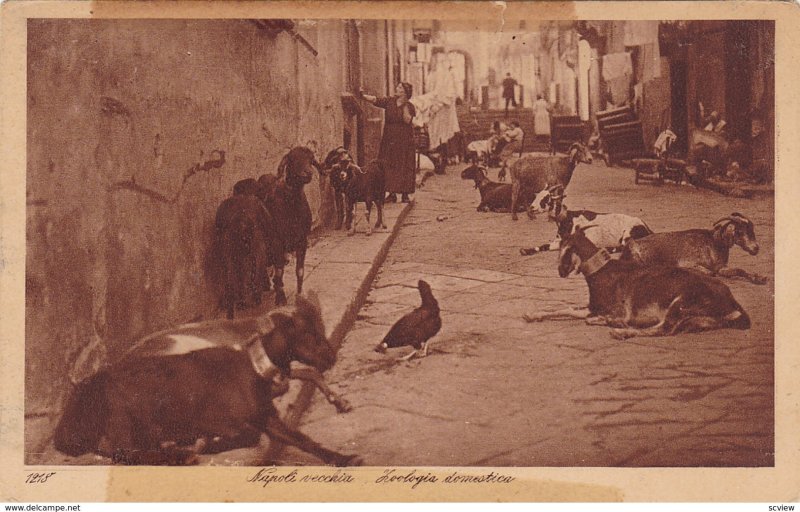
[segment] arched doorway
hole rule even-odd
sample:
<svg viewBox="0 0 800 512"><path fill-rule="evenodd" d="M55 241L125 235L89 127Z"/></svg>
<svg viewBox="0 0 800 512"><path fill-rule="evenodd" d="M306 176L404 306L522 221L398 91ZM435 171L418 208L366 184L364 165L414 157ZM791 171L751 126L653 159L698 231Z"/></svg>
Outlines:
<svg viewBox="0 0 800 512"><path fill-rule="evenodd" d="M461 100L466 103L475 103L475 98L473 89L474 79L473 59L468 52L460 49L452 49L447 52L448 59L452 70L461 91Z"/></svg>

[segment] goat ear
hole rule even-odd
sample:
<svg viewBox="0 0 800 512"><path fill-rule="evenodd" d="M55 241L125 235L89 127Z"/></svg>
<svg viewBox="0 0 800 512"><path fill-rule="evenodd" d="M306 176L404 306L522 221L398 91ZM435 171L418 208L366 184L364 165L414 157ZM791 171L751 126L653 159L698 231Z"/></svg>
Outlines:
<svg viewBox="0 0 800 512"><path fill-rule="evenodd" d="M296 295L296 305L299 309L308 310L312 310L317 312L321 312L321 307L318 295L313 291L309 291L305 297L301 295Z"/></svg>
<svg viewBox="0 0 800 512"><path fill-rule="evenodd" d="M288 165L288 156L289 158L288 152L282 159L279 164L276 174L278 179L279 179L283 178L286 174L287 169Z"/></svg>
<svg viewBox="0 0 800 512"><path fill-rule="evenodd" d="M337 147L337 148L330 151L326 157L323 164L324 168L330 168L340 153L341 147Z"/></svg>

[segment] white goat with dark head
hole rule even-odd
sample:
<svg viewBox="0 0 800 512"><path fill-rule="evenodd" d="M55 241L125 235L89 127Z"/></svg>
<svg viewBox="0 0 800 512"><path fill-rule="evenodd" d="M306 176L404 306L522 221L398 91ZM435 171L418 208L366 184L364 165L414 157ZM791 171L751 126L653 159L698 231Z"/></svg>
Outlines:
<svg viewBox="0 0 800 512"><path fill-rule="evenodd" d="M563 186L557 185L539 192L530 207L529 212L531 216L537 213L548 213L558 226L556 236L552 242L538 246L520 249L521 255L528 255L551 250L558 250L562 239L580 227L584 228L587 238L598 247L604 248L610 252L618 252L629 240L643 237L654 233L640 218L618 213L599 213L588 210L569 210L562 200L566 197Z"/></svg>

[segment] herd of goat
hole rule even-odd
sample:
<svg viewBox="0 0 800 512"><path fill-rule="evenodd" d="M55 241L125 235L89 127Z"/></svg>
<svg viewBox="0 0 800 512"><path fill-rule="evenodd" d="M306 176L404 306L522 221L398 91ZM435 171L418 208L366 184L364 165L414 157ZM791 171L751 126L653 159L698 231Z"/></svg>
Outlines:
<svg viewBox="0 0 800 512"><path fill-rule="evenodd" d="M302 295L305 257L311 225L311 211L303 190L317 171L328 178L335 194L336 226L354 233L353 209L357 202L365 202L369 235L371 206L377 206L376 228L383 228L384 169L380 161L359 167L345 148L335 148L320 164L310 149L296 146L281 159L277 174L239 181L217 210L211 253L220 270L220 305L228 318L182 325L145 336L121 359L78 384L70 396L54 436L56 449L71 456L94 452L124 464L189 464L197 461L197 455L259 445L263 433L276 442L293 445L332 465L358 465L362 459L324 448L281 420L272 400L288 391L290 378L312 382L341 413L351 407L327 387L321 375L336 362L336 350L327 338L316 294ZM611 326L614 338L667 335L726 327L744 329L751 327L748 315L717 276L746 279L761 285L766 278L727 266L730 249L736 244L752 255L759 251L752 222L738 212L719 220L711 228L655 234L641 219L621 214L568 209L564 203L565 193L577 164L591 162L591 155L582 144L574 144L565 156L526 155L510 165L511 184L489 181L486 168L474 164L462 171L462 179L472 179L480 193L479 211L505 212L549 215L558 224L553 242L519 250L524 255L560 250L558 273L563 278L577 271L583 273L590 291L588 308L536 312L524 316L530 322L564 318L584 318L588 324ZM374 350L380 352L405 345L415 348L405 359L427 353L428 342L442 328L439 306L427 282L418 281L421 305L397 321ZM273 285L277 307L259 317L234 319L236 307L256 305ZM296 258L297 296L294 305L287 305L282 276L289 252Z"/></svg>
<svg viewBox="0 0 800 512"><path fill-rule="evenodd" d="M526 155L510 165L511 184L490 181L485 167L476 164L468 167L461 174L462 179L473 180L482 197L477 211L510 212L515 221L519 212L527 210L531 219L537 214L547 214L557 223L556 236L552 242L519 250L523 256L554 250L560 251L558 269L561 278L578 271L584 275L589 289L589 308L534 312L524 316L530 322L564 318L585 318L588 324L610 326L612 336L619 339L637 336L661 336L723 328L750 328L749 317L725 284L714 277L742 278L756 284L765 284L765 277L728 266L730 248L737 245L753 256L759 252L752 221L737 212L716 221L710 229L694 229L656 234L642 219L619 213L600 213L587 210L569 210L564 202L566 189L578 163L591 163L591 154L581 143L574 143L566 156ZM615 260L610 253L621 253Z"/></svg>

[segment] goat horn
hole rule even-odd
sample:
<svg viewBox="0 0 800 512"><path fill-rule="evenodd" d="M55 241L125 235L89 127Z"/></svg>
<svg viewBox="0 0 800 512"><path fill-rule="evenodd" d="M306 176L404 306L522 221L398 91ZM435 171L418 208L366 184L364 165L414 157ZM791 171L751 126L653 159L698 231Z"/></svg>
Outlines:
<svg viewBox="0 0 800 512"><path fill-rule="evenodd" d="M740 213L736 212L735 212L731 214L730 218L734 219L733 218L741 220L749 224L752 224L752 221Z"/></svg>

